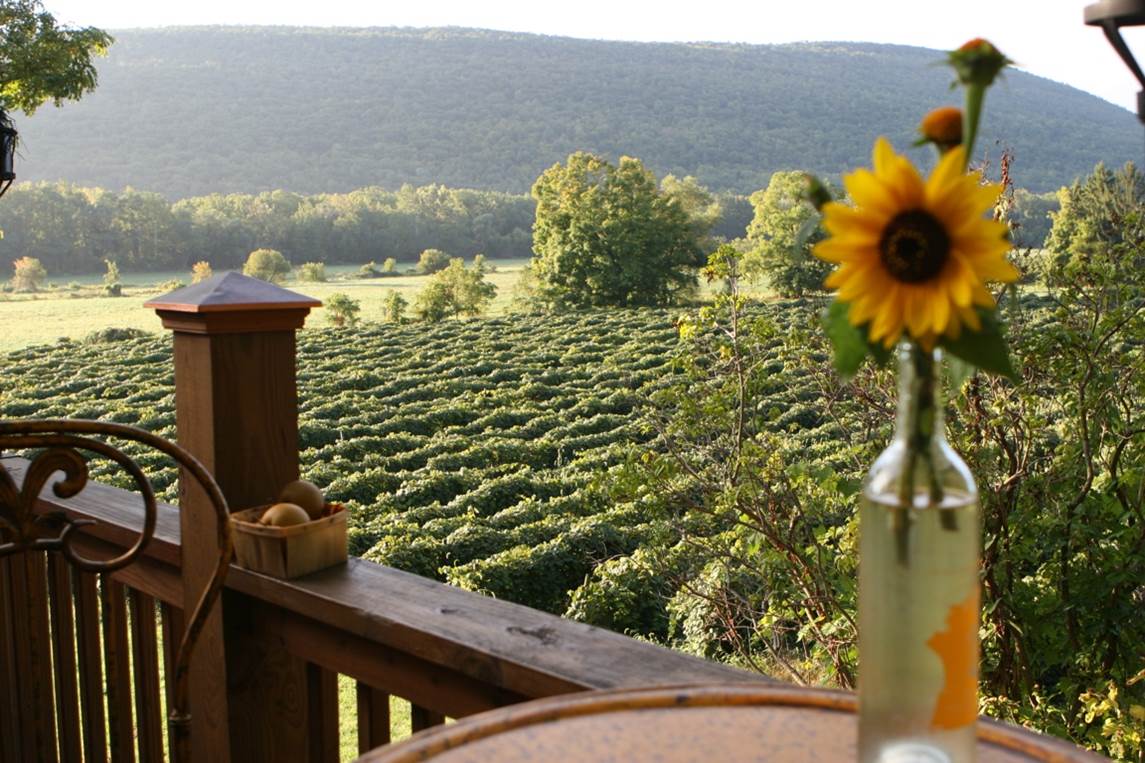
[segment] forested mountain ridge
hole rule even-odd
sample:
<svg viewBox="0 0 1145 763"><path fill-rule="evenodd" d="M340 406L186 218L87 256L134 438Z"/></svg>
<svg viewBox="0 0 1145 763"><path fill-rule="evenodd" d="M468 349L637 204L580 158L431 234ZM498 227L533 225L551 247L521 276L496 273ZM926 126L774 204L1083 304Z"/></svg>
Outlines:
<svg viewBox="0 0 1145 763"><path fill-rule="evenodd" d="M658 174L694 175L713 189L748 193L764 187L775 169L807 169L831 176L868 161L873 136L885 134L900 148L913 140L911 128L923 112L943 102L950 75L936 50L856 43L808 43L785 45L689 44L607 42L466 29L325 29L278 27L189 27L115 32L116 42L100 65L100 87L81 102L19 120L23 146L17 171L23 180L60 180L115 189L130 186L176 198L219 192L341 192L372 185L395 189L405 182L525 192L543 170L576 150L639 157ZM1015 149L1015 182L1034 191L1054 189L1089 171L1099 159L1115 166L1140 155L1140 128L1128 111L1064 85L1013 70L991 94L981 144L996 155L1003 143Z"/></svg>

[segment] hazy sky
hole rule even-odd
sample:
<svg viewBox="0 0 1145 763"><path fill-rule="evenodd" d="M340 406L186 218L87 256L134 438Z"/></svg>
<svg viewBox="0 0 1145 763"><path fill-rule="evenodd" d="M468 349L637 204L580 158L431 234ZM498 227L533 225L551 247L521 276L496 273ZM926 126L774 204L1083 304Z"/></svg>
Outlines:
<svg viewBox="0 0 1145 763"><path fill-rule="evenodd" d="M1081 14L1086 3L1072 0L958 0L942 3L913 0L731 0L632 2L625 0L415 0L322 0L316 3L293 0L44 0L45 7L66 23L116 29L178 25L225 24L261 24L325 26L463 26L588 38L653 41L721 41L772 43L809 40L874 41L949 49L974 36L987 37L1027 71L1081 88L1133 110L1139 86L1098 29L1084 26ZM1145 62L1145 36L1132 29L1126 38L1140 59Z"/></svg>

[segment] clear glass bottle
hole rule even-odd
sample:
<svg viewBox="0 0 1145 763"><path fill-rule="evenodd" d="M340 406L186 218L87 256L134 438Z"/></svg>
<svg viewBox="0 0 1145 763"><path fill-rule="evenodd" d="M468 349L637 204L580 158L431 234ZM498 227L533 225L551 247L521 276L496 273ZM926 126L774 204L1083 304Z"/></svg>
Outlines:
<svg viewBox="0 0 1145 763"><path fill-rule="evenodd" d="M898 414L893 442L876 460L865 480L860 511L859 675L859 759L864 763L966 763L975 759L977 705L980 524L977 489L967 466L945 440L939 386L940 357L906 342L899 349L899 391Z"/></svg>

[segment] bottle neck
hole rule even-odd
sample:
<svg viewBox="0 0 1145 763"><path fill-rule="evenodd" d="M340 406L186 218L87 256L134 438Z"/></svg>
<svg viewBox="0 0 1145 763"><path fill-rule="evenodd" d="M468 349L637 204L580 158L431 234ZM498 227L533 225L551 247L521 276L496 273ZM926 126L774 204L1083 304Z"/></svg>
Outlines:
<svg viewBox="0 0 1145 763"><path fill-rule="evenodd" d="M894 437L896 441L910 442L918 453L929 452L936 445L945 442L943 411L940 386L941 350L927 351L912 343L904 342L899 345L897 352L899 365L899 391L896 424Z"/></svg>

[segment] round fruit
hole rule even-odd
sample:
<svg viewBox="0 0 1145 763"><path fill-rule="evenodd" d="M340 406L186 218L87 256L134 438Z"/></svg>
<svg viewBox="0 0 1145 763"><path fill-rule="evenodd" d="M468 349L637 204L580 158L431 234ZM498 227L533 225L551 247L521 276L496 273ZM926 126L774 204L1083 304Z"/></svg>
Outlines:
<svg viewBox="0 0 1145 763"><path fill-rule="evenodd" d="M261 524L280 527L292 526L310 521L310 517L303 508L293 503L284 502L275 504L265 511L259 520Z"/></svg>
<svg viewBox="0 0 1145 763"><path fill-rule="evenodd" d="M321 517L325 504L325 499L320 489L310 481L298 480L288 484L281 492L279 498L280 502L296 504L304 509L312 520Z"/></svg>

